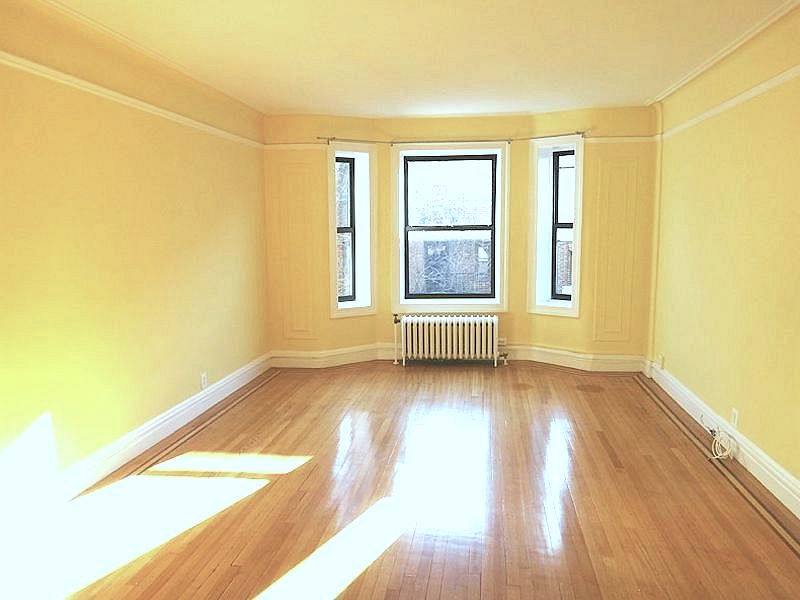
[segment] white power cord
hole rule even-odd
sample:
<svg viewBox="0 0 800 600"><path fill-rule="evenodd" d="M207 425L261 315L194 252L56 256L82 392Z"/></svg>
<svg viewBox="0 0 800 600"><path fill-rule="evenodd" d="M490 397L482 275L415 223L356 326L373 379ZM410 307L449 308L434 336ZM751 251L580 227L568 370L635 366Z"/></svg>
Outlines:
<svg viewBox="0 0 800 600"><path fill-rule="evenodd" d="M712 454L712 459L725 459L730 458L733 450L733 438L727 433L717 429L713 434L712 447L711 446Z"/></svg>
<svg viewBox="0 0 800 600"><path fill-rule="evenodd" d="M704 422L702 413L699 420L702 426L708 430L713 436L711 447L712 456L708 460L717 459L727 459L731 457L734 449L734 440L729 434L715 427L708 428Z"/></svg>

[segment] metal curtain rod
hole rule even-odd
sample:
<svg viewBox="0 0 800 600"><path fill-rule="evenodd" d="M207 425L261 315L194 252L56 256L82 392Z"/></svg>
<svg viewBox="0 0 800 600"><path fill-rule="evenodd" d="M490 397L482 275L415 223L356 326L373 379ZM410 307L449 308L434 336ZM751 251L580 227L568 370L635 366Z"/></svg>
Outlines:
<svg viewBox="0 0 800 600"><path fill-rule="evenodd" d="M494 139L466 139L444 140L400 140L354 139L320 136L316 136L316 139L328 143L335 142L358 143L381 143L393 145L398 144L414 144L437 143L441 144L454 143L502 142L527 141L572 135L579 135L585 138L588 130L583 131L573 131L565 133L520 137L510 137Z"/></svg>

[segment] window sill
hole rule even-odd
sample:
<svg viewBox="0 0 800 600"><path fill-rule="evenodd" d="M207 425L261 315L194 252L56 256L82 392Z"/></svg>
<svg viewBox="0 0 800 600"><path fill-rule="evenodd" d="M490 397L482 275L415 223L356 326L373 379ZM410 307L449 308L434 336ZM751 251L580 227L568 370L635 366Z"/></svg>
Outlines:
<svg viewBox="0 0 800 600"><path fill-rule="evenodd" d="M377 311L375 305L361 305L356 301L350 302L340 303L332 309L331 314L332 319L364 316L377 314Z"/></svg>
<svg viewBox="0 0 800 600"><path fill-rule="evenodd" d="M507 306L498 302L487 302L486 299L471 299L474 301L455 301L451 300L438 302L426 299L422 300L411 301L407 300L394 305L393 312L406 314L413 313L423 314L432 313L452 313L456 314L467 313L503 313L507 312Z"/></svg>
<svg viewBox="0 0 800 600"><path fill-rule="evenodd" d="M579 310L576 302L560 300L552 300L545 303L535 305L528 308L528 312L532 314L538 314L554 316L559 316L575 318L579 318Z"/></svg>

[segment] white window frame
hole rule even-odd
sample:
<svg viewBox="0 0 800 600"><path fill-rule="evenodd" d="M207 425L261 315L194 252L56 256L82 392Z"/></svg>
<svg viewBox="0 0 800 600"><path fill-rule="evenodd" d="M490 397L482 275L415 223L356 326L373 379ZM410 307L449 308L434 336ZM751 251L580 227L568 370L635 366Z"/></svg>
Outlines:
<svg viewBox="0 0 800 600"><path fill-rule="evenodd" d="M340 318L376 314L377 248L377 200L378 196L377 175L377 151L374 144L362 144L333 142L328 146L329 244L330 287L330 318ZM356 254L355 258L356 278L356 299L351 301L339 302L337 280L336 213L336 199L335 164L337 155L356 158L355 189ZM358 167L363 165L364 154L368 162L368 170L365 176Z"/></svg>
<svg viewBox="0 0 800 600"><path fill-rule="evenodd" d="M529 214L528 311L530 313L578 318L580 302L581 232L582 224L582 203L584 160L584 140L580 134L532 140L530 148L529 191ZM551 292L552 252L552 151L575 150L575 185L572 274L573 286L571 300L552 299ZM551 159L542 164L539 157L542 152L550 152Z"/></svg>
<svg viewBox="0 0 800 600"><path fill-rule="evenodd" d="M391 180L393 228L395 232L395 250L393 254L392 293L392 308L394 313L468 313L481 312L496 313L507 312L508 254L508 206L510 163L509 142L472 142L444 143L430 142L411 144L393 144L391 155ZM406 155L473 154L485 154L497 151L498 159L497 195L495 209L495 298L481 298L405 299L404 227L403 196L402 157Z"/></svg>

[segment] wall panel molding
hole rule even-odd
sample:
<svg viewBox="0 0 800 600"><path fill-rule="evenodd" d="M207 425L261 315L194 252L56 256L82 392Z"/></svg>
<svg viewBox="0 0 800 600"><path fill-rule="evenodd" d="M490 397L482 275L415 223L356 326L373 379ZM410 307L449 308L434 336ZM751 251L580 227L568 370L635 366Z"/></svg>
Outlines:
<svg viewBox="0 0 800 600"><path fill-rule="evenodd" d="M595 280L593 320L593 341L630 341L631 337L634 284L633 280L636 252L637 207L640 165L638 157L619 157L599 161L598 168L599 185L597 199L599 214L597 229L598 241L595 263Z"/></svg>

